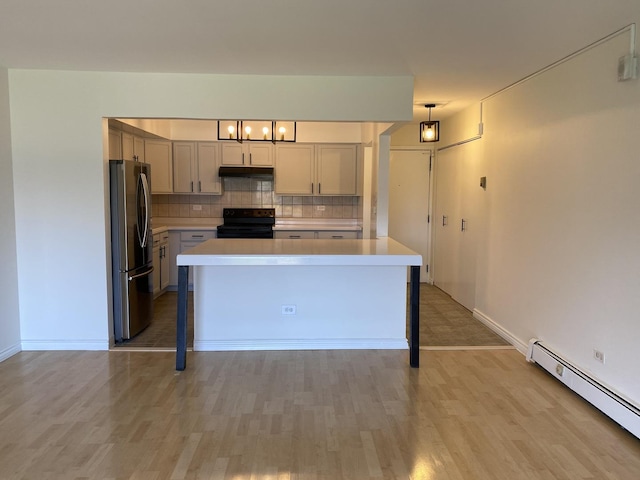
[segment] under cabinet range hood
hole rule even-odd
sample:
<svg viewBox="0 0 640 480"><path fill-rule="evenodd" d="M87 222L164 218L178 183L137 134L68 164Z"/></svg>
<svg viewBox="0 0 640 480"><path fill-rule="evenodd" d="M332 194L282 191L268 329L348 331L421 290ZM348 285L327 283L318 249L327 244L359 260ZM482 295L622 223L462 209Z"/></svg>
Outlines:
<svg viewBox="0 0 640 480"><path fill-rule="evenodd" d="M223 178L225 177L246 178L252 178L273 179L274 167L244 167L222 166L219 169L219 176Z"/></svg>

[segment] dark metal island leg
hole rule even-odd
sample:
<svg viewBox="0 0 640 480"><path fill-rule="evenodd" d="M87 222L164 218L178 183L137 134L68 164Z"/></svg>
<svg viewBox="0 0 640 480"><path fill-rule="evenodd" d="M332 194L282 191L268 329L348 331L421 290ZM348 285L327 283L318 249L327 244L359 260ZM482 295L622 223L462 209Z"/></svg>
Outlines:
<svg viewBox="0 0 640 480"><path fill-rule="evenodd" d="M419 305L420 273L420 266L411 266L410 277L410 336L409 340L410 346L410 366L414 368L419 368Z"/></svg>
<svg viewBox="0 0 640 480"><path fill-rule="evenodd" d="M188 289L188 276L189 266L178 266L178 288L177 311L177 323L176 346L176 370L183 371L186 367L187 332Z"/></svg>

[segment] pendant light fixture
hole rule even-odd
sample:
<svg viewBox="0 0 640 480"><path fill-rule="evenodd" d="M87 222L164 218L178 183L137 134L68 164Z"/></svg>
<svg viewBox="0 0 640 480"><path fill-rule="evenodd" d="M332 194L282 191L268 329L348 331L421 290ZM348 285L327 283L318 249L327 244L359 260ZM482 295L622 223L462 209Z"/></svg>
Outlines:
<svg viewBox="0 0 640 480"><path fill-rule="evenodd" d="M424 121L420 123L420 142L426 143L427 142L435 142L439 141L439 121L431 121L431 109L435 108L436 104L426 104L425 107L429 109L429 114L428 121Z"/></svg>
<svg viewBox="0 0 640 480"><path fill-rule="evenodd" d="M245 120L238 121L220 120L218 123L218 140L232 140L241 143L244 141L259 142L296 142L296 122L282 121L267 121Z"/></svg>

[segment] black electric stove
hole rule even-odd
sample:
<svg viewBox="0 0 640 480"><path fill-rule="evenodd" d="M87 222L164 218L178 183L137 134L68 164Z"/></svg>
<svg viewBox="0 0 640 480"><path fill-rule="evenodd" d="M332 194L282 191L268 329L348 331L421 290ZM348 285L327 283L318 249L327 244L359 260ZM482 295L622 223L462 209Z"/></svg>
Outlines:
<svg viewBox="0 0 640 480"><path fill-rule="evenodd" d="M223 215L224 224L217 227L217 238L273 238L273 226L275 223L275 208L224 208Z"/></svg>

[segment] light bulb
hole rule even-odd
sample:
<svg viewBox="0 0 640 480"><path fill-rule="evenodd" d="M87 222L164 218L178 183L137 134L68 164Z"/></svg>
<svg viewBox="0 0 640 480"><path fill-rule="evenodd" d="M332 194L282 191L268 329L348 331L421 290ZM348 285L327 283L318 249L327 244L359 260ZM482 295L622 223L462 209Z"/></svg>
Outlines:
<svg viewBox="0 0 640 480"><path fill-rule="evenodd" d="M427 140L431 140L435 137L435 133L432 127L429 127L425 132L425 136Z"/></svg>
<svg viewBox="0 0 640 480"><path fill-rule="evenodd" d="M233 126L229 126L228 128L229 138L232 139L234 134L235 129L234 128Z"/></svg>
<svg viewBox="0 0 640 480"><path fill-rule="evenodd" d="M286 131L286 128L282 126L279 128L279 132L281 136L281 141L284 141L284 135Z"/></svg>
<svg viewBox="0 0 640 480"><path fill-rule="evenodd" d="M263 136L264 140L267 140L267 136L269 129L267 127L263 127L262 132L263 132Z"/></svg>
<svg viewBox="0 0 640 480"><path fill-rule="evenodd" d="M252 130L250 126L246 126L245 128L245 132L248 140L249 138L250 140L250 136L251 130Z"/></svg>

